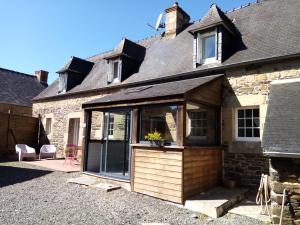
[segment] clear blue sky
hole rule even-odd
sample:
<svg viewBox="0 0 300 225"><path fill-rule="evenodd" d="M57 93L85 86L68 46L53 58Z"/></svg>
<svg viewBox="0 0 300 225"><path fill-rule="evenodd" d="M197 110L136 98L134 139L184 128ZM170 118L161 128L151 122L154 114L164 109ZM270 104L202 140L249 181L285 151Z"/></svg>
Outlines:
<svg viewBox="0 0 300 225"><path fill-rule="evenodd" d="M56 71L60 69L69 59L72 55L85 58L113 48L118 44L122 37L126 37L134 41L156 34L156 32L147 26L147 23L154 24L159 14L166 8L173 4L175 0L72 0L0 0L0 67L6 68L32 74L34 70L43 69L50 72L49 83L53 82L57 77ZM180 6L190 15L192 20L199 20L206 12L212 3L216 3L225 11L254 1L252 0L178 0Z"/></svg>

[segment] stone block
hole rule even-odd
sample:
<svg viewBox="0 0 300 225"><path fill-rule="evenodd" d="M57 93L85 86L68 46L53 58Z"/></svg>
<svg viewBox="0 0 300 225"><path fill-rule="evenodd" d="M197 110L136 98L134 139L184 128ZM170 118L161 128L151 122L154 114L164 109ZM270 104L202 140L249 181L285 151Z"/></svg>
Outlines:
<svg viewBox="0 0 300 225"><path fill-rule="evenodd" d="M274 181L270 182L270 185L273 191L276 193L282 194L284 189L288 190L290 192L300 194L300 184L298 183L293 183L283 182Z"/></svg>

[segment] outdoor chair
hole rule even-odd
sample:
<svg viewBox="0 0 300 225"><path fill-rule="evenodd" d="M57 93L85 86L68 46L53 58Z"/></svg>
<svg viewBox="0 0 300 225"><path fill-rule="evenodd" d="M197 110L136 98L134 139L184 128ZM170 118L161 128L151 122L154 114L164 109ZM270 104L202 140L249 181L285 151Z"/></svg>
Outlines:
<svg viewBox="0 0 300 225"><path fill-rule="evenodd" d="M56 147L53 145L43 145L40 150L39 156L39 160L40 159L44 157L53 157L54 160L56 157Z"/></svg>
<svg viewBox="0 0 300 225"><path fill-rule="evenodd" d="M73 165L71 164L76 162L74 161L77 161L78 146L73 144L69 144L66 146L65 153L65 159L64 163L68 161L69 160L71 165Z"/></svg>
<svg viewBox="0 0 300 225"><path fill-rule="evenodd" d="M23 161L21 160L26 157L36 158L36 154L35 149L24 144L17 144L15 147L16 151L17 155L18 153L19 161Z"/></svg>

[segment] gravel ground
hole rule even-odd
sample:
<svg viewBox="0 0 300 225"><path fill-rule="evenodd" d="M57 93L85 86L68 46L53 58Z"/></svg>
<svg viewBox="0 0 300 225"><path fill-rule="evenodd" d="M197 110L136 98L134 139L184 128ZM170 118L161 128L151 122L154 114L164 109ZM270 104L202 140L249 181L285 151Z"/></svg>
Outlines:
<svg viewBox="0 0 300 225"><path fill-rule="evenodd" d="M41 224L88 224L95 225L97 224L110 225L153 223L156 222L183 225L205 224L214 225L251 225L262 224L261 222L248 218L228 214L221 218L213 220L203 215L197 214L198 218L193 218L194 213L167 202L139 194L130 192L123 189L107 193L66 182L68 178L79 176L79 173L73 173L69 174L60 172L53 172L43 169L22 163L14 162L0 162L0 225L15 225L20 224L24 225Z"/></svg>

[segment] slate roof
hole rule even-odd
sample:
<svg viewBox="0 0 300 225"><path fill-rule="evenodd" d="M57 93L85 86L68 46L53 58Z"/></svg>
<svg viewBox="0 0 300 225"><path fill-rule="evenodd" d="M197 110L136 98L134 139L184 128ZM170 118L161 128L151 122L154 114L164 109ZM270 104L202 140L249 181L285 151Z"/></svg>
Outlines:
<svg viewBox="0 0 300 225"><path fill-rule="evenodd" d="M190 26L189 31L193 33L196 31L207 29L217 25L223 25L227 30L233 34L235 33L235 28L233 23L216 4L212 4L211 8L209 10L205 16L200 20L200 22L193 24L195 25Z"/></svg>
<svg viewBox="0 0 300 225"><path fill-rule="evenodd" d="M300 79L296 79L296 82L286 83L275 82L271 85L269 101L264 129L262 145L265 154L273 156L284 154L288 155L298 153L300 158L300 114Z"/></svg>
<svg viewBox="0 0 300 225"><path fill-rule="evenodd" d="M146 85L137 87L122 89L114 93L95 100L93 100L82 105L86 106L94 104L99 105L99 104L114 103L123 103L128 101L132 101L143 100L151 98L158 98L183 95L188 92L200 86L223 76L223 74L218 75L208 76L184 80L169 82L162 83L150 85Z"/></svg>
<svg viewBox="0 0 300 225"><path fill-rule="evenodd" d="M161 34L136 43L146 48L146 53L138 72L130 76L120 84L115 83L111 84L107 84L107 64L105 58L109 55L115 53L114 50L88 58L88 61L94 62L93 68L81 84L75 87L61 96L84 91L98 90L117 85L128 85L147 82L151 80L166 79L170 79L179 75L183 77L200 73L205 73L209 71L224 71L225 68L259 61L275 59L279 57L291 56L300 54L300 15L299 11L300 5L300 0L264 0L251 5L225 14L234 25L240 36L233 43L231 48L237 50L222 63L208 64L193 68L193 35L189 32L191 28L201 25L203 21L198 21L188 27L173 39L165 39ZM58 82L56 81L36 98L36 100L57 96L58 88Z"/></svg>
<svg viewBox="0 0 300 225"><path fill-rule="evenodd" d="M67 64L61 69L56 73L58 73L67 72L65 71L70 71L81 74L86 74L90 72L94 64L94 63L89 61L78 58L73 56Z"/></svg>
<svg viewBox="0 0 300 225"><path fill-rule="evenodd" d="M26 74L6 69L0 67L0 103L4 103L13 104L31 107L32 105L32 99L46 88L45 86L38 81L36 76Z"/></svg>
<svg viewBox="0 0 300 225"><path fill-rule="evenodd" d="M144 46L140 45L125 38L122 39L122 40L116 48L111 52L104 57L106 59L108 59L120 56L122 55L132 59L136 61L143 61L145 53L146 50Z"/></svg>

